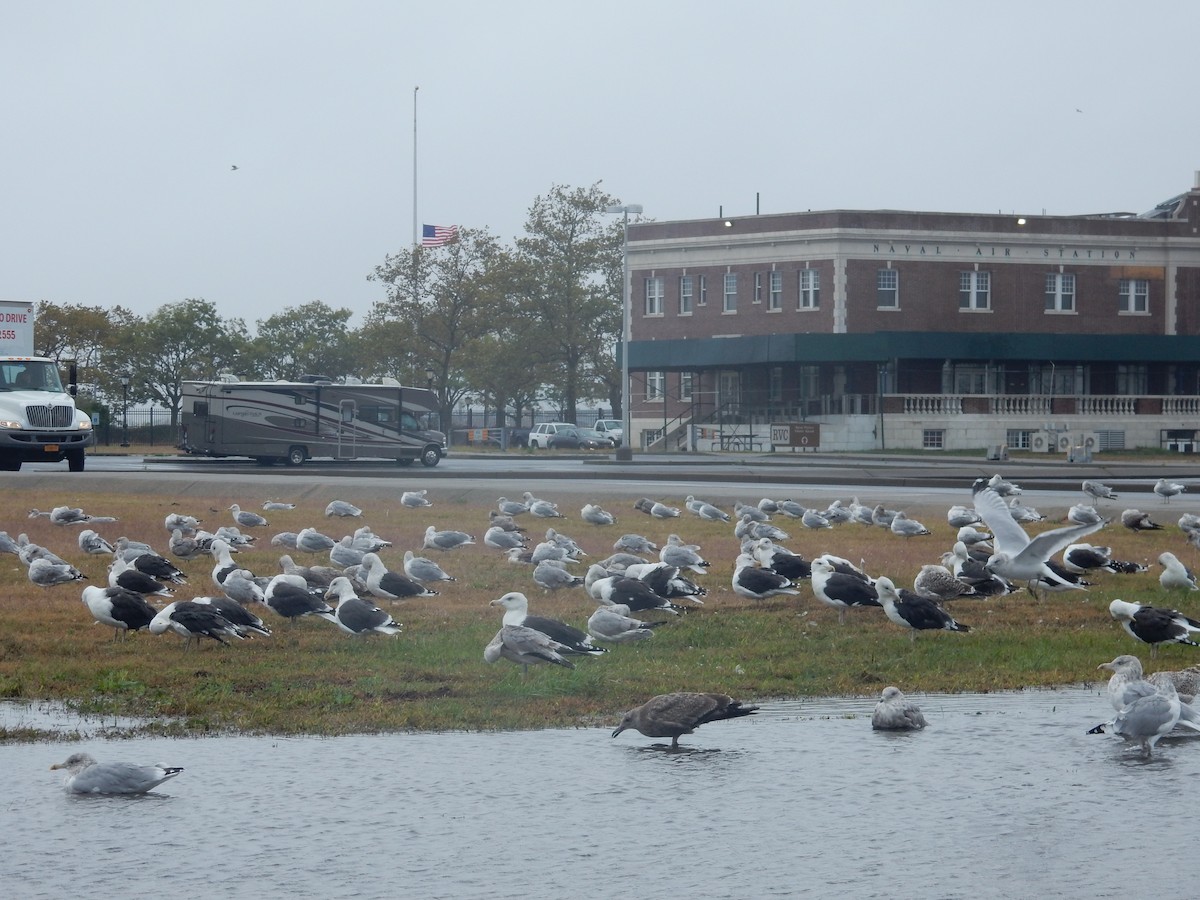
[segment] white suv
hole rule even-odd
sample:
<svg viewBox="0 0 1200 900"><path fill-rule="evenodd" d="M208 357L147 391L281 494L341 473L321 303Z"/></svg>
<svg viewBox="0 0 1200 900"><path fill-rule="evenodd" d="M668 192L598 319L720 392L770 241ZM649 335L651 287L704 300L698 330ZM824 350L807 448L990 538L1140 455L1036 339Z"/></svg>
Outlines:
<svg viewBox="0 0 1200 900"><path fill-rule="evenodd" d="M533 449L548 449L550 439L557 433L562 430L576 427L573 423L552 422L548 423L539 423L530 431L528 439L528 448Z"/></svg>

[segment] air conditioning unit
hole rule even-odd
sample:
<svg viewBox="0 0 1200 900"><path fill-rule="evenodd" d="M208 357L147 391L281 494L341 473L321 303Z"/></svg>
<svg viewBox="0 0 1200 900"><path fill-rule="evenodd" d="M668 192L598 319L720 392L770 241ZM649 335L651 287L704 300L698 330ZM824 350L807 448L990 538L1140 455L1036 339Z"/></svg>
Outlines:
<svg viewBox="0 0 1200 900"><path fill-rule="evenodd" d="M1053 452L1056 448L1056 436L1053 432L1043 431L1033 431L1030 436L1030 450L1034 452Z"/></svg>
<svg viewBox="0 0 1200 900"><path fill-rule="evenodd" d="M1075 435L1075 439L1074 446L1080 447L1089 453L1097 453L1100 449L1099 433L1088 431Z"/></svg>
<svg viewBox="0 0 1200 900"><path fill-rule="evenodd" d="M1068 453L1074 445L1074 437L1069 432L1064 432L1055 434L1056 444L1055 449L1059 452Z"/></svg>

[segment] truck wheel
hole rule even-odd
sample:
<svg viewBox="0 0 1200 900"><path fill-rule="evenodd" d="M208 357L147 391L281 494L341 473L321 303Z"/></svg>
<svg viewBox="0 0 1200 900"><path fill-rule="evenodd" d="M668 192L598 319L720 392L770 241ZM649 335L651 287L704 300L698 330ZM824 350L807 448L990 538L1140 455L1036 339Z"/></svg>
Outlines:
<svg viewBox="0 0 1200 900"><path fill-rule="evenodd" d="M67 454L68 467L70 472L81 472L85 470L86 460L85 453L82 449L77 451L69 451Z"/></svg>
<svg viewBox="0 0 1200 900"><path fill-rule="evenodd" d="M440 451L435 447L431 445L426 447L422 452L421 459L422 465L426 467L435 467L441 459Z"/></svg>
<svg viewBox="0 0 1200 900"><path fill-rule="evenodd" d="M302 446L293 446L289 448L286 460L287 464L294 467L302 465L307 458L306 449Z"/></svg>

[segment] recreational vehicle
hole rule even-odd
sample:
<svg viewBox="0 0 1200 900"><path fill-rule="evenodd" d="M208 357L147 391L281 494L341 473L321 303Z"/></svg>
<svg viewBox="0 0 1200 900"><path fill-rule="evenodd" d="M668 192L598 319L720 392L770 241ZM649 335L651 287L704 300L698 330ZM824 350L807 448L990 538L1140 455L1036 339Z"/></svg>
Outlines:
<svg viewBox="0 0 1200 900"><path fill-rule="evenodd" d="M214 382L187 381L183 383L180 448L189 454L218 457L245 455L265 465L283 462L296 467L313 456L338 459L389 458L406 467L416 460L428 467L436 466L448 451L445 433L429 428L429 418L436 418L437 400L432 391L398 384L341 384L318 376L297 381L243 382L231 377Z"/></svg>

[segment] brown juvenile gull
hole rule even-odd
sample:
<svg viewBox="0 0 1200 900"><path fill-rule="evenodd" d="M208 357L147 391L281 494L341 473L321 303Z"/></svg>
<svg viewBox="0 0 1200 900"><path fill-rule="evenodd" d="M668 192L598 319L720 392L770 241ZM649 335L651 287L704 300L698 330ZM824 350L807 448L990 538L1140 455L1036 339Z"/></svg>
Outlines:
<svg viewBox="0 0 1200 900"><path fill-rule="evenodd" d="M946 566L927 564L922 566L914 581L913 590L921 596L942 602L956 599L963 596L973 596L977 594L973 587L957 577Z"/></svg>
<svg viewBox="0 0 1200 900"><path fill-rule="evenodd" d="M74 753L64 762L51 765L51 770L64 769L68 774L65 783L66 788L73 793L86 794L143 794L182 772L182 768L157 765L142 765L124 762L98 763L87 753Z"/></svg>
<svg viewBox="0 0 1200 900"><path fill-rule="evenodd" d="M872 715L872 727L877 730L918 730L924 728L928 723L917 705L906 698L896 686L889 686L884 689Z"/></svg>
<svg viewBox="0 0 1200 900"><path fill-rule="evenodd" d="M747 706L727 695L716 693L677 692L657 696L626 713L612 734L614 738L624 730L632 728L648 737L668 737L672 738L671 749L678 749L678 740L681 735L693 733L694 729L708 722L737 718L753 714L759 707Z"/></svg>

